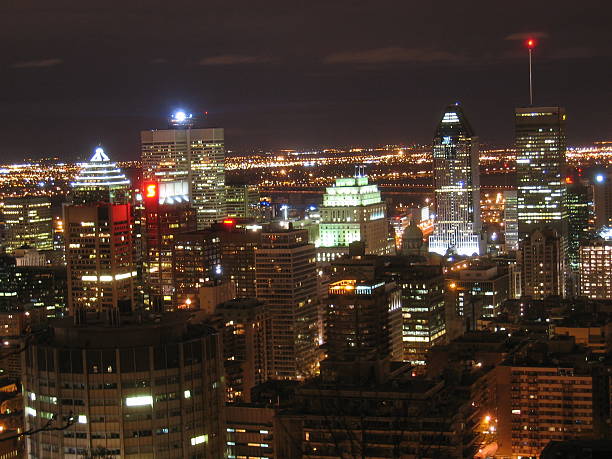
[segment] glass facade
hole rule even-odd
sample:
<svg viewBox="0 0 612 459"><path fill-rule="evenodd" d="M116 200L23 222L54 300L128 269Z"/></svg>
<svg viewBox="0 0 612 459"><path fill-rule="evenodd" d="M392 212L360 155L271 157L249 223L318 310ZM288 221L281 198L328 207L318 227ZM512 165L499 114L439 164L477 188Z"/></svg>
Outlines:
<svg viewBox="0 0 612 459"><path fill-rule="evenodd" d="M436 131L433 142L434 181L436 204L436 221L433 233L429 240L430 251L444 255L449 249L461 255L483 254L484 250L481 235L478 141L460 106L455 104L446 109Z"/></svg>
<svg viewBox="0 0 612 459"><path fill-rule="evenodd" d="M531 230L543 225L552 225L564 235L563 222L566 216L564 203L565 195L564 170L565 166L566 146L565 128L566 118L565 110L560 107L527 107L515 109L515 136L518 204L519 235L522 240Z"/></svg>
<svg viewBox="0 0 612 459"><path fill-rule="evenodd" d="M175 181L182 179L187 179L189 184L189 198L197 214L198 228L201 229L225 217L225 164L224 130L219 128L205 129L178 128L174 129L145 131L141 131L141 148L143 175L143 179L160 182Z"/></svg>

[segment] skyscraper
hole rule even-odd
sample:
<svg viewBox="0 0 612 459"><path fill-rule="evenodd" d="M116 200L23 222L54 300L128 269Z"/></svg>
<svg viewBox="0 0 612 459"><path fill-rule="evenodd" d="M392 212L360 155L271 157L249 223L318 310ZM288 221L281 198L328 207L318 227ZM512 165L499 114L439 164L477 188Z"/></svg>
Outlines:
<svg viewBox="0 0 612 459"><path fill-rule="evenodd" d="M223 457L226 446L223 401L223 374L220 336L210 327L189 319L187 314L122 316L122 323L111 327L105 322L90 316L86 324L76 325L68 318L57 321L44 332L35 335L22 355L23 368L22 375L25 425L27 430L43 430L42 434L26 436L27 457L63 458L68 457L152 457L217 459ZM55 420L50 429L50 420Z"/></svg>
<svg viewBox="0 0 612 459"><path fill-rule="evenodd" d="M320 234L317 252L318 259L322 261L329 261L349 252L349 243L356 241L362 241L365 245L365 254L383 255L391 254L395 243L389 236L389 226L386 216L386 205L382 200L380 192L376 184L369 183L368 177L359 172L354 177L346 178L337 178L334 187L327 187L320 210L321 220L319 227Z"/></svg>
<svg viewBox="0 0 612 459"><path fill-rule="evenodd" d="M568 233L567 248L568 266L572 273L578 274L580 259L580 245L589 239L594 221L593 208L593 198L592 187L579 182L578 178L567 177L566 180L567 184L565 205L567 216L567 223Z"/></svg>
<svg viewBox="0 0 612 459"><path fill-rule="evenodd" d="M3 203L2 212L6 229L6 238L5 245L7 252L12 252L16 249L24 245L30 246L40 250L53 250L52 227L51 202L48 197L26 196L21 197L6 197Z"/></svg>
<svg viewBox="0 0 612 459"><path fill-rule="evenodd" d="M318 311L316 258L314 245L308 243L308 234L306 230L272 228L263 233L260 247L256 252L256 278L257 298L266 304L267 325L268 367L268 379L303 379L315 373L319 359L318 344Z"/></svg>
<svg viewBox="0 0 612 459"><path fill-rule="evenodd" d="M513 190L506 190L503 192L504 200L504 206L503 219L505 243L505 250L506 252L518 250L519 235L518 226L518 210L517 191Z"/></svg>
<svg viewBox="0 0 612 459"><path fill-rule="evenodd" d="M612 225L612 177L606 172L600 172L595 174L593 182L593 194L595 218L595 228L598 229Z"/></svg>
<svg viewBox="0 0 612 459"><path fill-rule="evenodd" d="M329 285L325 326L326 344L328 359L332 361L356 361L374 359L402 360L402 314L400 289L395 281L385 278L382 271L383 263L382 257L364 255L363 250L354 255L337 259L332 262L333 278Z"/></svg>
<svg viewBox="0 0 612 459"><path fill-rule="evenodd" d="M478 139L475 135L462 109L457 103L447 107L437 127L433 141L434 181L436 204L436 222L433 233L429 239L429 251L443 255L450 249L458 254L467 256L484 253L483 239L481 233Z"/></svg>
<svg viewBox="0 0 612 459"><path fill-rule="evenodd" d="M195 118L182 112L177 112L169 120L169 129L141 131L141 154L144 179L160 182L187 179L189 186L188 195L197 215L198 228L201 229L225 217L225 167L224 130L219 128L196 129Z"/></svg>
<svg viewBox="0 0 612 459"><path fill-rule="evenodd" d="M133 258L132 227L132 216L130 206L124 198L127 194L129 182L101 148L97 148L95 153L89 162L84 164L73 186L73 203L64 205L63 213L68 281L68 306L71 314L81 311L93 310L98 311L130 311L134 305L134 278L136 274Z"/></svg>
<svg viewBox="0 0 612 459"><path fill-rule="evenodd" d="M144 267L143 272L145 295L145 304L157 311L171 310L172 306L175 283L173 268L173 253L174 239L178 234L196 230L195 212L188 201L186 180L176 182L145 182L143 189L144 212L142 218L142 225L144 229L143 256Z"/></svg>
<svg viewBox="0 0 612 459"><path fill-rule="evenodd" d="M518 205L519 236L521 240L534 229L545 225L555 227L562 235L566 234L563 220L566 215L564 203L565 195L565 185L564 180L566 148L565 126L566 122L565 108L557 107L522 107L515 110L515 135Z"/></svg>
<svg viewBox="0 0 612 459"><path fill-rule="evenodd" d="M175 235L173 242L172 257L174 292L174 306L178 308L195 309L202 309L201 298L201 291L202 287L219 285L222 281L224 276L221 267L220 240L214 231L204 230L199 230Z"/></svg>
<svg viewBox="0 0 612 459"><path fill-rule="evenodd" d="M591 299L604 300L609 300L612 296L612 231L608 228L604 228L599 234L600 237L594 238L580 247L580 261L579 265L580 279L580 294Z"/></svg>
<svg viewBox="0 0 612 459"><path fill-rule="evenodd" d="M234 184L232 185L226 185L226 216L236 218L250 218L256 215L260 202L260 195L258 185L238 184Z"/></svg>
<svg viewBox="0 0 612 459"><path fill-rule="evenodd" d="M565 264L566 258L563 249L565 243L562 236L553 228L535 229L521 241L518 259L522 267L522 295L538 300L551 296L565 296Z"/></svg>
<svg viewBox="0 0 612 459"><path fill-rule="evenodd" d="M444 281L442 266L426 264L405 256L391 257L387 270L396 280L401 290L401 301L403 316L402 332L403 352L402 360L410 362L415 365L424 365L427 352L433 346L442 343L446 338L446 324L444 294Z"/></svg>

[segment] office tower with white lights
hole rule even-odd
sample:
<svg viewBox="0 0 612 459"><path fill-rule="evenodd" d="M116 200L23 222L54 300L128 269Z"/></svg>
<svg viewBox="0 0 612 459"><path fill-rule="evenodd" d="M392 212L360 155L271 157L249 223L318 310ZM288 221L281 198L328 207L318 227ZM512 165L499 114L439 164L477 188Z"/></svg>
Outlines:
<svg viewBox="0 0 612 459"><path fill-rule="evenodd" d="M87 311L108 312L129 311L134 308L134 279L136 275L132 236L133 232L132 211L126 198L129 188L129 181L116 165L99 146L91 159L83 165L73 184L73 202L63 206L63 214L68 282L68 305L70 313L81 315Z"/></svg>
<svg viewBox="0 0 612 459"><path fill-rule="evenodd" d="M564 252L565 242L563 237L554 228L534 229L521 241L518 261L522 268L522 294L537 300L543 299L549 296L565 296L566 286L566 256Z"/></svg>
<svg viewBox="0 0 612 459"><path fill-rule="evenodd" d="M257 299L265 303L267 320L268 372L267 379L302 380L314 374L320 359L318 347L318 309L316 257L314 245L308 243L308 232L303 230L271 228L262 233L261 245L256 252L256 283Z"/></svg>
<svg viewBox="0 0 612 459"><path fill-rule="evenodd" d="M503 191L504 201L503 221L505 242L505 251L508 252L518 250L519 235L518 226L518 201L517 192L514 190L507 190Z"/></svg>
<svg viewBox="0 0 612 459"><path fill-rule="evenodd" d="M434 181L436 204L436 221L433 234L429 239L429 251L443 255L449 251L466 256L484 254L484 244L481 232L478 140L462 109L457 103L447 107L437 127L433 142Z"/></svg>
<svg viewBox="0 0 612 459"><path fill-rule="evenodd" d="M566 138L565 134L566 116L565 109L560 107L520 107L515 110L515 137L518 205L519 239L523 239L535 228L546 226L553 227L565 237L566 233L564 220L566 216L565 205L565 183L564 178L566 158Z"/></svg>
<svg viewBox="0 0 612 459"><path fill-rule="evenodd" d="M580 292L582 296L592 299L599 300L609 300L612 296L612 231L609 227L605 227L597 234L599 235L588 242L583 243L580 248L580 261L579 265L580 279Z"/></svg>
<svg viewBox="0 0 612 459"><path fill-rule="evenodd" d="M144 295L145 305L156 311L164 311L171 310L173 305L175 282L173 266L173 250L175 238L182 233L196 230L196 219L195 212L188 199L188 187L186 179L173 182L143 182L143 196L144 210L142 214L143 242L143 265Z"/></svg>
<svg viewBox="0 0 612 459"><path fill-rule="evenodd" d="M196 212L199 230L225 217L225 165L224 130L220 128L197 129L195 117L179 111L170 118L168 129L141 131L141 154L143 174L144 179L158 182L173 181L184 179L189 183L188 194L189 199Z"/></svg>
<svg viewBox="0 0 612 459"><path fill-rule="evenodd" d="M256 216L260 203L260 195L258 185L238 184L233 184L231 185L226 185L226 216L234 218L251 218Z"/></svg>
<svg viewBox="0 0 612 459"><path fill-rule="evenodd" d="M28 196L23 196L21 197L6 197L3 201L2 211L6 232L5 248L9 253L22 246L26 245L41 250L53 250L51 202L48 197Z"/></svg>

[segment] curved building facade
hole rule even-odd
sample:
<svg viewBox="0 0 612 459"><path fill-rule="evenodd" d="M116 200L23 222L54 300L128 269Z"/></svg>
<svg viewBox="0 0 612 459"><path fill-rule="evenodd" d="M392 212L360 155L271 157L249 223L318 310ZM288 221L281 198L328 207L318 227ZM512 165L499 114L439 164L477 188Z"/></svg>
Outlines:
<svg viewBox="0 0 612 459"><path fill-rule="evenodd" d="M46 430L27 437L27 458L123 457L146 458L221 458L224 453L224 423L222 407L224 396L219 337L213 329L204 325L190 323L184 314L174 313L162 316L122 318L123 324L113 327L100 323L75 325L68 319L58 321L36 339L23 355L23 387L26 430L42 428L52 419L50 426L59 430Z"/></svg>

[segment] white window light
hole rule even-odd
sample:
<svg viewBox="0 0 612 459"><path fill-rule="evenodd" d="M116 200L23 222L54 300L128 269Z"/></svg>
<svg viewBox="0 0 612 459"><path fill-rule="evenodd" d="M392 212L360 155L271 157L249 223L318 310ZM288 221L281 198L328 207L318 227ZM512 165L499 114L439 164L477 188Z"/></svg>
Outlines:
<svg viewBox="0 0 612 459"><path fill-rule="evenodd" d="M87 423L87 419L86 415L79 415L78 418L78 423L82 424L86 424Z"/></svg>
<svg viewBox="0 0 612 459"><path fill-rule="evenodd" d="M25 410L26 415L29 415L35 417L37 416L37 413L35 409L31 407L27 407L26 405Z"/></svg>
<svg viewBox="0 0 612 459"><path fill-rule="evenodd" d="M189 390L185 390L184 393L184 398L187 399L191 398L191 391Z"/></svg>
<svg viewBox="0 0 612 459"><path fill-rule="evenodd" d="M201 435L194 437L191 438L191 445L194 446L199 444L204 443L208 441L208 435L206 434L202 435Z"/></svg>
<svg viewBox="0 0 612 459"><path fill-rule="evenodd" d="M153 402L153 397L150 395L146 395L144 396L140 396L130 397L126 398L126 406L143 406L148 405L152 406Z"/></svg>

